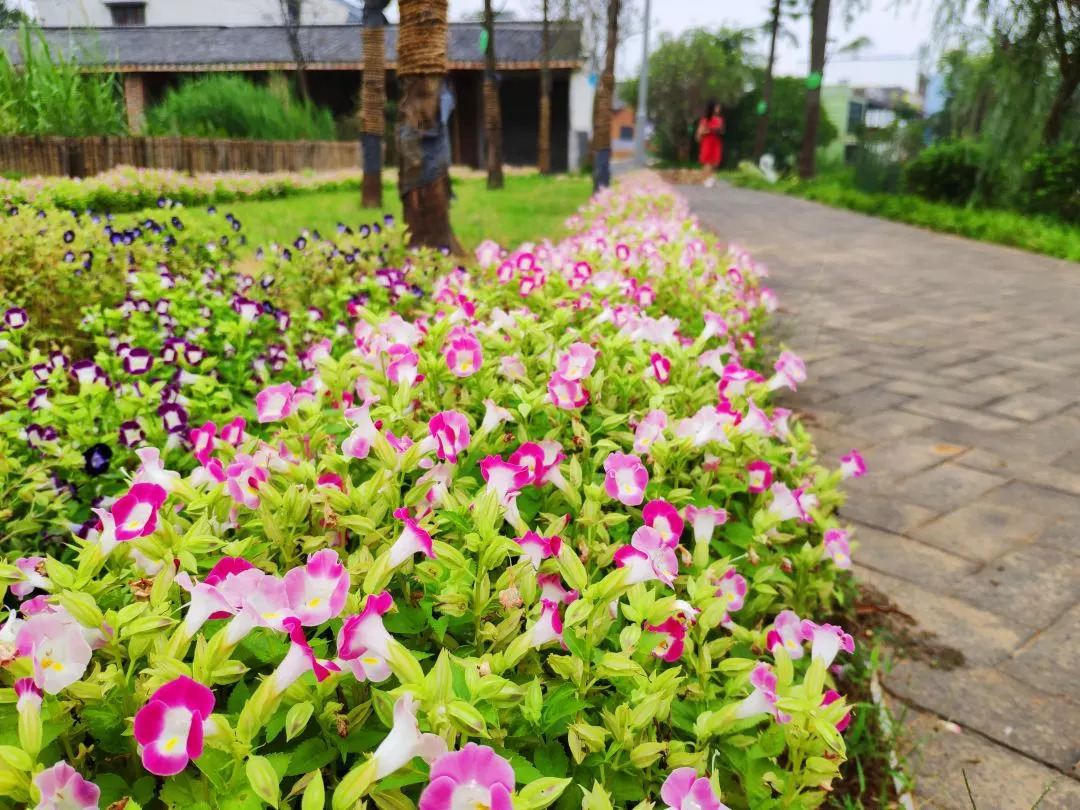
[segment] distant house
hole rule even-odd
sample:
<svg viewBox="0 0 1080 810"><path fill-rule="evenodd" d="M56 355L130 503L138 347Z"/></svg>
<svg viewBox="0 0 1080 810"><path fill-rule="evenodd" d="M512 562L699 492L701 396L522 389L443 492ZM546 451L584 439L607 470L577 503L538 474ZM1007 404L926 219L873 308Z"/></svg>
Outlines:
<svg viewBox="0 0 1080 810"><path fill-rule="evenodd" d="M36 0L39 24L46 27L163 26L194 26L210 24L231 27L273 25L283 23L280 0ZM362 0L304 0L298 4L304 24L332 25L358 22Z"/></svg>
<svg viewBox="0 0 1080 810"><path fill-rule="evenodd" d="M632 155L634 149L635 131L635 108L617 99L614 103L611 125L611 137L613 156L618 157L624 157Z"/></svg>
<svg viewBox="0 0 1080 810"><path fill-rule="evenodd" d="M145 16L114 24L107 21L92 27L43 28L49 48L77 59L89 70L110 70L122 75L130 122L136 130L146 108L186 77L218 72L240 73L262 82L272 73L295 71L296 61L283 26L239 22L256 19L252 8L277 6L277 0L154 0L139 4L83 1L76 3L38 0L40 15L47 24L58 19L48 15L82 6L99 17L120 4L145 6ZM495 36L500 80L505 162L511 165L536 165L538 153L540 72L542 60L542 25L534 22L497 22ZM572 23L551 24L552 113L552 168L558 171L577 170L583 163L592 127L593 88L584 70L580 25ZM299 38L314 100L330 108L338 118L355 113L364 64L361 30L356 24L304 25L300 27ZM450 122L453 162L479 167L484 165L485 144L482 102L484 58L479 46L482 26L478 23L450 24L448 35L448 79L457 100ZM203 18L222 17L238 24L231 26L185 25L151 21L179 19L178 6L198 7ZM392 102L397 96L393 70L396 58L397 28L386 28L386 60L388 72L388 96ZM305 0L304 7L339 11L350 15L349 5L330 0ZM20 58L14 32L0 32L0 45L17 64Z"/></svg>
<svg viewBox="0 0 1080 810"><path fill-rule="evenodd" d="M867 130L883 129L891 125L897 118L896 110L904 106L921 110L923 106L922 96L900 87L855 87L848 85L823 86L821 102L825 113L838 130L838 138L823 150L827 159L849 163L854 162L860 134Z"/></svg>

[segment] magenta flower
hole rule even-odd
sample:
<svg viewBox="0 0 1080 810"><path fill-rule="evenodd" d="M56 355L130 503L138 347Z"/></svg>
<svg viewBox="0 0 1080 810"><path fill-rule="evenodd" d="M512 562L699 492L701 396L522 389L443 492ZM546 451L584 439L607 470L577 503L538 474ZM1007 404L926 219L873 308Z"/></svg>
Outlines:
<svg viewBox="0 0 1080 810"><path fill-rule="evenodd" d="M19 714L40 710L43 700L43 690L37 685L32 677L18 678L13 685L13 689L17 698L16 707Z"/></svg>
<svg viewBox="0 0 1080 810"><path fill-rule="evenodd" d="M341 672L340 666L334 662L317 658L307 640L299 619L291 616L283 620L282 624L290 638L290 648L284 659L278 665L271 677L271 687L273 694L279 695L287 689L309 670L314 672L317 681L321 682L330 677L331 672Z"/></svg>
<svg viewBox="0 0 1080 810"><path fill-rule="evenodd" d="M840 457L842 478L855 478L862 477L866 472L866 465L861 455L857 450L853 449L850 453Z"/></svg>
<svg viewBox="0 0 1080 810"><path fill-rule="evenodd" d="M743 417L739 423L739 433L746 435L770 436L773 432L773 426L765 412L752 401L748 403L747 414Z"/></svg>
<svg viewBox="0 0 1080 810"><path fill-rule="evenodd" d="M480 810L512 810L511 794L515 781L514 772L509 762L497 754L492 748L469 742L459 751L448 753L438 758L430 767L430 781L420 796L418 810Z"/></svg>
<svg viewBox="0 0 1080 810"><path fill-rule="evenodd" d="M227 580L218 588L226 598L225 603L238 602L241 607L226 629L226 638L229 643L236 643L257 627L265 627L280 632L286 631L285 621L292 617L284 579L253 569L236 575L235 579Z"/></svg>
<svg viewBox="0 0 1080 810"><path fill-rule="evenodd" d="M751 672L750 683L753 689L750 695L741 701L736 712L736 716L741 719L755 717L761 714L770 714L783 723L791 718L776 709L778 681L777 677L768 664L764 663L758 663Z"/></svg>
<svg viewBox="0 0 1080 810"><path fill-rule="evenodd" d="M589 376L595 367L595 362L599 352L584 342L576 342L557 358L556 375L566 381L579 381Z"/></svg>
<svg viewBox="0 0 1080 810"><path fill-rule="evenodd" d="M522 548L522 556L528 558L532 564L534 569L539 569L542 560L551 557L557 557L563 544L559 536L544 537L532 531L529 531L523 536L514 540Z"/></svg>
<svg viewBox="0 0 1080 810"><path fill-rule="evenodd" d="M824 534L823 542L825 555L832 559L837 568L844 569L849 569L852 565L848 532L838 528L830 528Z"/></svg>
<svg viewBox="0 0 1080 810"><path fill-rule="evenodd" d="M671 360L656 351L650 355L651 373L660 384L667 384L670 379L670 373L672 365Z"/></svg>
<svg viewBox="0 0 1080 810"><path fill-rule="evenodd" d="M418 552L422 553L429 558L434 558L433 543L431 535L420 527L416 520L410 517L408 508L400 508L394 511L393 516L398 519L403 521L405 525L401 533L389 550L389 563L392 568L398 566Z"/></svg>
<svg viewBox="0 0 1080 810"><path fill-rule="evenodd" d="M342 453L349 458L367 458L378 432L369 414L370 403L365 402L361 407L345 409L344 414L347 421L354 425L352 432L342 442Z"/></svg>
<svg viewBox="0 0 1080 810"><path fill-rule="evenodd" d="M479 433L489 433L496 429L505 422L514 421L513 414L507 409L497 405L491 398L483 400L485 408L485 415L479 429Z"/></svg>
<svg viewBox="0 0 1080 810"><path fill-rule="evenodd" d="M293 568L284 575L284 582L291 612L306 626L318 625L339 615L343 609L351 582L349 574L342 564L337 553L330 549L324 549L311 555L305 566Z"/></svg>
<svg viewBox="0 0 1080 810"><path fill-rule="evenodd" d="M434 415L429 421L429 433L434 440L438 458L453 463L457 463L459 453L463 452L469 445L471 437L466 417L458 411L443 411Z"/></svg>
<svg viewBox="0 0 1080 810"><path fill-rule="evenodd" d="M343 478L335 472L325 472L320 475L317 480L317 486L321 488L335 488L342 492L345 492L345 483Z"/></svg>
<svg viewBox="0 0 1080 810"><path fill-rule="evenodd" d="M673 770L661 787L661 797L668 810L730 810L718 799L707 777L698 777L695 769L691 767L683 767Z"/></svg>
<svg viewBox="0 0 1080 810"><path fill-rule="evenodd" d="M629 567L631 572L627 584L634 584L651 580L658 580L668 585L672 584L678 572L678 559L674 550L675 543L667 544L658 531L644 525L636 531L632 537L630 545L623 546L614 553L614 561L617 567Z"/></svg>
<svg viewBox="0 0 1080 810"><path fill-rule="evenodd" d="M791 490L784 483L776 482L770 488L773 498L767 511L782 521L798 519L806 523L813 523L812 519L804 508L804 493L802 489Z"/></svg>
<svg viewBox="0 0 1080 810"><path fill-rule="evenodd" d="M554 572L547 574L538 574L537 581L541 588L541 599L559 603L569 604L578 599L580 595L576 589L572 590L565 587L558 573Z"/></svg>
<svg viewBox="0 0 1080 810"><path fill-rule="evenodd" d="M566 380L556 373L551 376L548 383L549 400L557 407L564 410L576 410L582 408L589 402L590 394L578 380Z"/></svg>
<svg viewBox="0 0 1080 810"><path fill-rule="evenodd" d="M660 410L652 410L638 423L635 434L633 449L635 453L643 454L650 450L652 445L663 438L663 433L667 426L667 416L665 412Z"/></svg>
<svg viewBox="0 0 1080 810"><path fill-rule="evenodd" d="M446 742L436 734L420 732L417 720L417 702L414 696L407 692L397 699L393 708L393 727L373 753L372 758L376 763L376 778L381 779L402 768L414 758L419 756L430 764L447 754Z"/></svg>
<svg viewBox="0 0 1080 810"><path fill-rule="evenodd" d="M523 464L514 460L516 454L511 456L511 461L507 462L502 460L501 456L491 455L484 458L479 462L482 477L491 491L495 492L501 505L509 506L521 489L529 483L531 479L530 469Z"/></svg>
<svg viewBox="0 0 1080 810"><path fill-rule="evenodd" d="M688 504L685 508L685 517L691 524L694 535L695 544L706 544L710 543L716 526L726 523L728 516L724 509L718 509L709 505L698 507Z"/></svg>
<svg viewBox="0 0 1080 810"><path fill-rule="evenodd" d="M777 615L773 623L773 628L767 632L766 645L769 651L774 654L777 648L782 647L786 650L791 659L798 660L804 656L805 651L802 645L801 620L795 612L788 610L784 610Z"/></svg>
<svg viewBox="0 0 1080 810"><path fill-rule="evenodd" d="M263 423L279 421L289 416L294 408L293 396L297 390L292 383L285 382L280 384L267 387L257 394L255 400L258 422Z"/></svg>
<svg viewBox="0 0 1080 810"><path fill-rule="evenodd" d="M384 627L382 617L394 605L390 593L385 591L377 595L369 595L360 614L350 616L346 618L337 636L338 663L348 667L359 681L383 682L392 674L388 663L390 634Z"/></svg>
<svg viewBox="0 0 1080 810"><path fill-rule="evenodd" d="M557 641L564 646L562 633L563 629L563 623L559 611L559 606L557 602L541 599L541 615L531 629L531 642L533 648L538 648L551 641Z"/></svg>
<svg viewBox="0 0 1080 810"><path fill-rule="evenodd" d="M170 776L181 772L191 760L202 755L205 724L214 709L215 699L211 689L185 676L180 676L157 689L146 704L136 714L134 720L134 732L144 767L151 773L160 776Z"/></svg>
<svg viewBox="0 0 1080 810"><path fill-rule="evenodd" d="M387 378L392 382L411 388L419 378L418 370L419 356L412 348L404 344L394 344L389 347L388 351L390 361L386 368Z"/></svg>
<svg viewBox="0 0 1080 810"><path fill-rule="evenodd" d="M825 707L842 699L842 696L834 690L830 689L825 691L820 706ZM853 713L850 708L835 726L836 730L841 733L849 726Z"/></svg>
<svg viewBox="0 0 1080 810"><path fill-rule="evenodd" d="M111 515L115 523L115 538L120 542L151 535L157 529L158 511L168 496L165 489L155 484L143 483L135 483L128 492L113 504Z"/></svg>
<svg viewBox="0 0 1080 810"><path fill-rule="evenodd" d="M774 366L776 372L769 382L769 389L773 390L783 387L787 387L794 391L799 383L804 382L807 378L805 363L796 355L785 350L780 355Z"/></svg>
<svg viewBox="0 0 1080 810"><path fill-rule="evenodd" d="M686 631L685 627L676 617L670 617L659 625L646 625L647 631L664 635L663 639L657 644L652 653L656 657L660 658L667 662L673 662L678 660L684 652Z"/></svg>
<svg viewBox="0 0 1080 810"><path fill-rule="evenodd" d="M13 594L21 599L32 593L35 589L50 590L50 584L44 569L45 558L40 556L32 556L28 557L20 557L14 562L22 577L20 581L11 584L10 589Z"/></svg>
<svg viewBox="0 0 1080 810"><path fill-rule="evenodd" d="M40 799L34 810L99 810L100 789L94 784L84 778L66 762L62 760L33 776L33 782L40 794Z"/></svg>
<svg viewBox="0 0 1080 810"><path fill-rule="evenodd" d="M196 459L203 465L207 464L211 454L214 450L215 446L215 437L217 430L216 425L212 422L207 421L201 428L196 428L189 433L189 438L193 446L193 453Z"/></svg>
<svg viewBox="0 0 1080 810"><path fill-rule="evenodd" d="M225 469L227 490L235 502L243 505L250 509L257 509L260 503L259 490L268 479L269 475L266 469L258 465L254 457L247 454L236 454L232 462Z"/></svg>
<svg viewBox="0 0 1080 810"><path fill-rule="evenodd" d="M645 525L654 529L659 532L664 543L673 546L677 545L684 527L684 522L676 508L666 501L658 499L651 501L645 505L642 515Z"/></svg>
<svg viewBox="0 0 1080 810"><path fill-rule="evenodd" d="M237 417L222 427L220 436L221 440L237 448L244 441L245 435L246 420L241 417Z"/></svg>
<svg viewBox="0 0 1080 810"><path fill-rule="evenodd" d="M636 506L642 502L649 479L649 473L636 455L617 453L610 453L604 461L605 477L605 490L609 497L616 499L625 505Z"/></svg>
<svg viewBox="0 0 1080 810"><path fill-rule="evenodd" d="M81 626L67 612L36 612L19 625L14 639L15 651L19 657L30 657L33 665L34 683L47 694L56 694L82 678L92 656L92 649Z"/></svg>
<svg viewBox="0 0 1080 810"><path fill-rule="evenodd" d="M443 349L444 358L449 369L454 376L461 378L466 378L479 371L482 365L482 355L481 344L475 335L465 327L455 327L447 336Z"/></svg>
<svg viewBox="0 0 1080 810"><path fill-rule="evenodd" d="M722 600L728 613L739 611L744 606L748 588L747 580L733 568L729 568L720 579L715 595Z"/></svg>
<svg viewBox="0 0 1080 810"><path fill-rule="evenodd" d="M760 460L756 460L747 465L747 472L748 492L752 494L757 494L766 491L771 486L773 475L772 467L766 462Z"/></svg>
<svg viewBox="0 0 1080 810"><path fill-rule="evenodd" d="M813 660L821 660L827 668L831 665L837 654L842 650L850 654L854 652L854 640L849 634L845 633L841 627L829 624L819 625L809 620L803 620L800 626L800 633L803 640L811 642L811 655Z"/></svg>
<svg viewBox="0 0 1080 810"><path fill-rule="evenodd" d="M181 478L180 474L174 471L165 469L163 461L160 457L160 450L155 447L145 447L137 450L136 454L139 458L141 463L133 479L133 484L150 484L158 486L168 492L172 491L174 484Z"/></svg>
<svg viewBox="0 0 1080 810"><path fill-rule="evenodd" d="M705 311L703 314L705 326L700 336L703 339L707 339L713 336L728 334L728 326L722 314L709 311Z"/></svg>

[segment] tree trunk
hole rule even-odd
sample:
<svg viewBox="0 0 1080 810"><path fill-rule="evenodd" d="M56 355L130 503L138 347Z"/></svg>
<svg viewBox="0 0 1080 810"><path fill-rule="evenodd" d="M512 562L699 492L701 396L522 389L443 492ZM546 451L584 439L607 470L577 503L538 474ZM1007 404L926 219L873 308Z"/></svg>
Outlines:
<svg viewBox="0 0 1080 810"><path fill-rule="evenodd" d="M363 207L382 208L382 146L386 129L385 114L386 97L385 40L381 1L377 0L374 4L369 2L365 8L363 36L363 64L361 114L361 135L363 159L362 202Z"/></svg>
<svg viewBox="0 0 1080 810"><path fill-rule="evenodd" d="M402 200L404 220L410 232L411 246L447 247L460 254L461 249L451 230L449 214L450 189L449 180L449 139L440 104L445 80L447 56L447 0L399 0L398 75L401 92L397 124L397 139L399 170L399 192Z"/></svg>
<svg viewBox="0 0 1080 810"><path fill-rule="evenodd" d="M1062 79L1056 90L1052 104L1045 121L1043 132L1043 142L1048 145L1052 145L1060 139L1066 111L1070 102L1080 86L1080 54L1070 66L1069 72L1063 72Z"/></svg>
<svg viewBox="0 0 1080 810"><path fill-rule="evenodd" d="M759 162L764 152L769 120L772 91L776 44L780 25L781 7L782 0L774 0L771 19L771 29L769 53L763 85L762 100L764 104L764 110L759 116L757 121L753 159L755 165Z"/></svg>
<svg viewBox="0 0 1080 810"><path fill-rule="evenodd" d="M605 66L594 101L593 152L593 168L594 192L610 185L611 175L611 132L614 85L614 71L618 31L618 20L620 9L620 0L608 0L605 58Z"/></svg>
<svg viewBox="0 0 1080 810"><path fill-rule="evenodd" d="M820 115L821 80L825 62L825 55L830 8L830 0L813 0L812 15L810 76L816 79L807 89L805 122L802 147L799 159L799 174L802 179L811 179L815 174L815 155Z"/></svg>
<svg viewBox="0 0 1080 810"><path fill-rule="evenodd" d="M501 119L501 115L497 77L497 66L495 48L495 37L494 14L491 0L484 0L484 26L487 33L487 42L483 91L485 127L487 144L487 185L490 190L504 188Z"/></svg>
<svg viewBox="0 0 1080 810"><path fill-rule="evenodd" d="M549 0L543 0L542 7L543 22L542 35L542 54L541 87L539 118L538 168L541 174L551 174L551 87Z"/></svg>

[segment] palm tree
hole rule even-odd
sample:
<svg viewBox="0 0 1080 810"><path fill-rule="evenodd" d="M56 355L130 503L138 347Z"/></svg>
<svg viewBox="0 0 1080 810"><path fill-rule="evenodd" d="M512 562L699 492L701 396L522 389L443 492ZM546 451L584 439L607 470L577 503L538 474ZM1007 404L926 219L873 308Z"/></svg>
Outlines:
<svg viewBox="0 0 1080 810"><path fill-rule="evenodd" d="M802 147L798 162L799 175L804 179L811 179L815 173L815 161L816 139L819 127L821 86L822 75L825 63L828 24L830 11L830 0L812 0L811 13L811 48L810 71L807 84L806 109Z"/></svg>
<svg viewBox="0 0 1080 810"><path fill-rule="evenodd" d="M607 187L610 183L611 167L611 131L612 109L614 97L614 71L616 51L618 43L618 22L621 0L608 0L605 58L605 65L594 100L593 139L593 169L594 191Z"/></svg>
<svg viewBox="0 0 1080 810"><path fill-rule="evenodd" d="M777 39L780 29L781 8L782 0L773 0L769 26L770 32L770 43L768 59L763 83L762 106L757 123L753 156L754 164L758 163L764 151L768 125L772 92L774 63Z"/></svg>
<svg viewBox="0 0 1080 810"><path fill-rule="evenodd" d="M386 127L385 116L386 93L385 32L386 19L383 12L390 0L365 0L363 16L363 72L361 98L361 122L360 126L363 156L362 202L363 207L381 207L383 203L382 194L382 145Z"/></svg>
<svg viewBox="0 0 1080 810"><path fill-rule="evenodd" d="M501 114L496 69L494 13L491 0L484 0L484 29L486 33L485 66L483 93L485 128L487 143L487 185L489 189L499 189L504 187L502 147Z"/></svg>
<svg viewBox="0 0 1080 810"><path fill-rule="evenodd" d="M542 0L543 25L542 32L542 53L541 86L539 120L538 168L541 174L549 174L551 170L551 97L550 40L549 0Z"/></svg>
<svg viewBox="0 0 1080 810"><path fill-rule="evenodd" d="M399 191L402 201L404 218L414 246L448 247L460 253L461 249L451 230L449 215L450 188L449 179L450 152L446 116L445 86L447 57L447 0L399 0L399 17L397 71L400 93L396 136L399 166Z"/></svg>

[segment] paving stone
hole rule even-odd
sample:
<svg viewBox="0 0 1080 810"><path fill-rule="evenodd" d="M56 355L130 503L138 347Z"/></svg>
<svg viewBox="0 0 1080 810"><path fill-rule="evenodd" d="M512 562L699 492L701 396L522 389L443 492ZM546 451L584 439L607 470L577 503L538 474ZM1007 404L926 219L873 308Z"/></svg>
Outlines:
<svg viewBox="0 0 1080 810"><path fill-rule="evenodd" d="M1054 524L1039 536L1034 545L1038 547L1047 547L1068 552L1080 557L1080 523L1073 520L1064 520Z"/></svg>
<svg viewBox="0 0 1080 810"><path fill-rule="evenodd" d="M1000 488L912 531L911 536L919 541L930 544L950 553L971 560L986 563L1017 547L1033 541L1054 521L1054 515L1041 515L1024 508L1001 503L998 497Z"/></svg>
<svg viewBox="0 0 1080 810"><path fill-rule="evenodd" d="M1028 512L1034 518L1045 520L1068 517L1080 519L1080 497L1019 481L1013 481L994 491L994 500L1004 506L1010 506Z"/></svg>
<svg viewBox="0 0 1080 810"><path fill-rule="evenodd" d="M894 533L904 534L933 519L937 513L919 506L898 501L895 497L861 494L856 498L852 498L841 507L839 511L841 517Z"/></svg>
<svg viewBox="0 0 1080 810"><path fill-rule="evenodd" d="M820 383L823 387L840 395L848 394L868 388L881 383L887 382L886 378L866 373L860 370L853 370L831 375L821 379Z"/></svg>
<svg viewBox="0 0 1080 810"><path fill-rule="evenodd" d="M992 412L1018 420L1029 421L1035 421L1060 411L1070 404L1070 400L1046 395L1044 392L1036 390L1032 392L1024 392L1012 395L996 403L988 409Z"/></svg>
<svg viewBox="0 0 1080 810"><path fill-rule="evenodd" d="M859 579L883 592L904 612L913 618L919 629L935 636L935 643L959 652L968 666L991 666L1006 660L1022 643L1023 637L1014 627L997 616L960 600L857 564L856 571Z"/></svg>
<svg viewBox="0 0 1080 810"><path fill-rule="evenodd" d="M978 810L1028 810L1038 804L1039 810L1076 810L1080 805L1080 783L1045 765L989 740L975 732L956 732L931 713L897 707L894 712L903 714L902 750L915 778L914 794L922 810L972 810L965 783L966 776Z"/></svg>
<svg viewBox="0 0 1080 810"><path fill-rule="evenodd" d="M898 490L895 495L904 502L911 503L939 512L945 512L959 507L986 492L1005 483L1008 479L948 462L910 477Z"/></svg>
<svg viewBox="0 0 1080 810"><path fill-rule="evenodd" d="M1069 469L1026 459L1011 459L977 448L971 450L956 458L958 464L1041 487L1080 497L1080 473Z"/></svg>
<svg viewBox="0 0 1080 810"><path fill-rule="evenodd" d="M1053 465L1070 471L1076 473L1080 474L1080 449L1068 451L1053 460Z"/></svg>
<svg viewBox="0 0 1080 810"><path fill-rule="evenodd" d="M1013 420L987 413L982 411L958 406L928 398L919 398L910 400L901 406L907 411L945 421L958 422L985 431L1006 431L1015 429L1018 423Z"/></svg>
<svg viewBox="0 0 1080 810"><path fill-rule="evenodd" d="M994 397L1003 397L1036 387L1036 384L1026 380L1020 380L1004 374L999 374L972 379L957 386L955 390L964 394L983 395Z"/></svg>
<svg viewBox="0 0 1080 810"><path fill-rule="evenodd" d="M842 414L851 420L858 420L864 417L878 414L893 409L910 401L909 397L876 388L867 388L862 390L840 395L824 403L824 407Z"/></svg>
<svg viewBox="0 0 1080 810"><path fill-rule="evenodd" d="M935 420L926 417L900 411L886 411L854 420L847 425L847 430L858 435L862 435L876 442L922 432L936 424Z"/></svg>
<svg viewBox="0 0 1080 810"><path fill-rule="evenodd" d="M936 668L923 661L900 659L894 661L884 680L887 690L905 701L984 735L1001 744L1019 748L1035 759L1064 770L1071 768L1080 758L1080 705L1066 698L1050 694L1009 676L992 667L962 667L951 670Z"/></svg>
<svg viewBox="0 0 1080 810"><path fill-rule="evenodd" d="M995 395L981 394L961 391L956 386L955 381L942 378L931 378L933 382L922 382L908 379L894 380L883 386L885 390L913 397L934 400L963 407L976 408L994 399Z"/></svg>
<svg viewBox="0 0 1080 810"><path fill-rule="evenodd" d="M810 380L823 379L830 376L859 369L866 365L866 360L848 352L817 361L811 358L803 357L807 362L807 369Z"/></svg>
<svg viewBox="0 0 1080 810"><path fill-rule="evenodd" d="M1054 694L1060 694L1080 703L1080 678L1076 677L1080 670L1080 604L1065 613L1053 624L1029 642L1002 667L1007 672L1015 678Z"/></svg>
<svg viewBox="0 0 1080 810"><path fill-rule="evenodd" d="M1032 633L1050 625L1071 606L1080 602L1080 559L1066 551L1037 545L1030 545L1006 553L983 568L976 574L954 579L953 595L1016 624Z"/></svg>
<svg viewBox="0 0 1080 810"><path fill-rule="evenodd" d="M854 538L859 543L853 557L863 566L932 588L947 591L966 576L975 572L978 564L901 535L883 531L861 524L855 524Z"/></svg>

